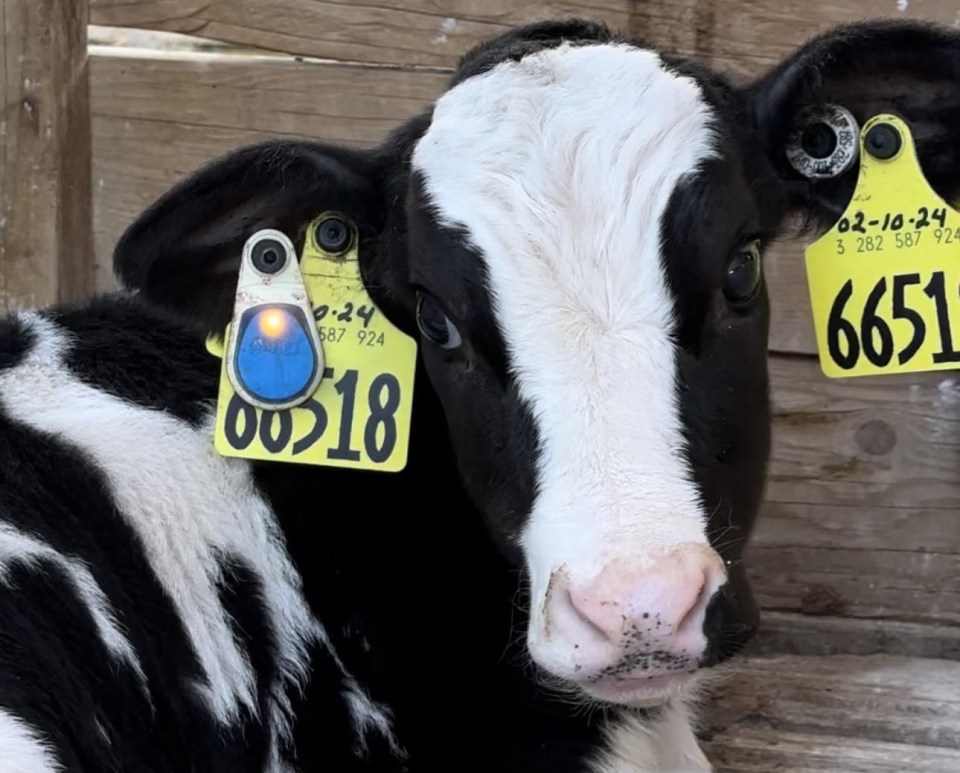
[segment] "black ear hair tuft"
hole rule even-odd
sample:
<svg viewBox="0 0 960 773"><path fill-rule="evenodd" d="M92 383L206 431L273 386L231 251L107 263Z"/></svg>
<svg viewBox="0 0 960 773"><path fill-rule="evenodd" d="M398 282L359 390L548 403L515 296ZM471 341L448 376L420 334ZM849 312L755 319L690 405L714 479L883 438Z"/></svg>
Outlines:
<svg viewBox="0 0 960 773"><path fill-rule="evenodd" d="M217 160L174 187L141 215L123 234L114 251L114 269L124 286L138 290L145 299L209 333L221 329L230 319L243 244L257 229L276 228L302 244L302 231L310 220L326 209L337 209L352 218L361 228L380 231L384 216L377 197L378 176L372 154L304 142L280 141L246 147Z"/></svg>

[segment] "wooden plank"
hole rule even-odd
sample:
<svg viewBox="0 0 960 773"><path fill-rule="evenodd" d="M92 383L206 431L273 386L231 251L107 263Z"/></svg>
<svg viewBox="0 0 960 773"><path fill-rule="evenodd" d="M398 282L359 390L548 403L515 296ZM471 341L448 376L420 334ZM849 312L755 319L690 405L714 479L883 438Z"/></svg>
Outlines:
<svg viewBox="0 0 960 773"><path fill-rule="evenodd" d="M4 311L82 297L93 288L93 254L91 232L90 177L90 141L86 39L86 4L44 0L0 0L0 42L4 73L0 85L4 110L0 133L4 150L0 156L0 306Z"/></svg>
<svg viewBox="0 0 960 773"><path fill-rule="evenodd" d="M150 52L97 48L93 62L93 112L97 117L154 121L166 118L190 126L243 129L257 135L298 136L370 145L378 141L397 124L428 106L445 86L448 76L439 73L300 61L291 58Z"/></svg>
<svg viewBox="0 0 960 773"><path fill-rule="evenodd" d="M877 17L930 20L953 26L960 21L960 9L956 4L939 0L860 0L853 2L841 0L728 0L722 3L712 0L651 0L635 4L631 17L631 29L652 43L674 53L695 57L704 63L722 67L736 77L755 77L810 38L838 24L855 22Z"/></svg>
<svg viewBox="0 0 960 773"><path fill-rule="evenodd" d="M299 137L365 146L374 144L399 122L420 112L444 87L448 76L439 73L296 61L288 58L153 53L148 56L110 48L96 48L92 63L92 106L94 117L94 194L98 288L107 290L115 286L110 267L113 244L130 221L179 179L219 155L247 143L274 137Z"/></svg>
<svg viewBox="0 0 960 773"><path fill-rule="evenodd" d="M935 518L939 509L955 514L960 506L960 374L948 372L836 380L824 378L814 358L774 356L771 360L775 447L767 495L767 520L791 517L797 504L830 509L813 546L827 548L856 540L863 547L899 546L909 550L954 550L960 547L960 521L921 528L922 521L903 522L894 520L896 507ZM859 508L882 511L883 517L865 523L843 518L843 508ZM800 511L803 517L816 517L816 512Z"/></svg>
<svg viewBox="0 0 960 773"><path fill-rule="evenodd" d="M905 773L955 773L960 767L960 752L954 750L861 740L859 739L783 732L761 728L740 729L714 743L705 744L704 748L714 767L715 773Z"/></svg>
<svg viewBox="0 0 960 773"><path fill-rule="evenodd" d="M630 2L626 0L457 0L441 3L430 0L396 0L388 4L375 0L352 0L348 3L316 0L91 0L92 22L98 25L136 27L184 33L234 44L320 58L371 63L453 67L463 52L479 41L526 22L575 15L602 19L618 29L627 27Z"/></svg>
<svg viewBox="0 0 960 773"><path fill-rule="evenodd" d="M772 356L771 371L774 406L774 443L766 500L746 561L761 603L767 609L805 614L960 624L960 379L947 373L837 381L825 379L813 358Z"/></svg>
<svg viewBox="0 0 960 773"><path fill-rule="evenodd" d="M842 654L863 655L892 655L960 661L960 627L937 624L906 623L887 620L857 619L830 617L813 617L789 613L780 613L767 610L762 615L760 631L751 644L749 650L751 654L761 655L780 654L825 656Z"/></svg>
<svg viewBox="0 0 960 773"><path fill-rule="evenodd" d="M807 354L816 355L817 349L803 252L807 242L796 239L783 239L771 245L765 254L763 268L771 291L771 325L769 343L771 351L782 353Z"/></svg>
<svg viewBox="0 0 960 773"><path fill-rule="evenodd" d="M838 656L820 657L779 656L737 660L722 683L713 692L714 698L706 713L706 751L720 770L743 771L903 771L943 771L960 769L960 663L916 658Z"/></svg>
<svg viewBox="0 0 960 773"><path fill-rule="evenodd" d="M815 0L809 4L798 0L732 0L721 5L714 0L653 0L641 3L634 0L551 0L541 3L534 0L457 0L441 3L430 0L397 0L386 7L372 0L354 0L348 3L313 0L90 0L94 24L170 31L294 54L341 60L450 67L470 45L513 26L535 20L575 15L602 20L619 30L627 30L673 52L696 56L707 63L727 65L737 75L754 75L808 38L834 24L880 16L930 19L951 25L957 21L958 8L941 0L911 0L902 4L887 0L862 0L856 4L838 0Z"/></svg>

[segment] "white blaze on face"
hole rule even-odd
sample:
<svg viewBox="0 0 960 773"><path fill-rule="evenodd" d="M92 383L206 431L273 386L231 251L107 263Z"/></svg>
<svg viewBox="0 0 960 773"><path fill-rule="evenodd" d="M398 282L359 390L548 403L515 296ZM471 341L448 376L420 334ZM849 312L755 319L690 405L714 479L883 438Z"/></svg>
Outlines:
<svg viewBox="0 0 960 773"><path fill-rule="evenodd" d="M711 111L695 81L668 71L654 52L617 44L549 49L463 81L438 101L431 125L412 158L442 224L462 227L486 263L496 318L507 346L519 389L534 415L542 443L537 469L540 492L520 538L532 582L531 651L548 647L549 621L541 619L550 577L558 570L575 586L591 582L613 560L641 568L676 545L706 542L704 510L685 458L676 389L676 349L671 337L674 308L661 257L661 220L676 185L716 152Z"/></svg>

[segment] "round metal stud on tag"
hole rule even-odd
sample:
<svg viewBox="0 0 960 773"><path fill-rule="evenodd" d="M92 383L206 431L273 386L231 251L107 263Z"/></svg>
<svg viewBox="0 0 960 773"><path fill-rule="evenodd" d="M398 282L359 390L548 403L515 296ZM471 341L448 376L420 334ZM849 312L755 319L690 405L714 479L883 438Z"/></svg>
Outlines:
<svg viewBox="0 0 960 773"><path fill-rule="evenodd" d="M902 136L896 127L889 123L881 122L870 127L865 136L864 141L865 151L878 160L892 160L898 155L903 146L903 140Z"/></svg>
<svg viewBox="0 0 960 773"><path fill-rule="evenodd" d="M798 115L787 142L786 155L791 165L798 172L809 179L820 179L837 177L851 167L859 156L859 126L852 114L841 106L833 104L809 106Z"/></svg>
<svg viewBox="0 0 960 773"><path fill-rule="evenodd" d="M340 256L351 247L353 242L353 232L342 218L336 215L329 215L321 220L313 229L314 240L319 249L331 256Z"/></svg>

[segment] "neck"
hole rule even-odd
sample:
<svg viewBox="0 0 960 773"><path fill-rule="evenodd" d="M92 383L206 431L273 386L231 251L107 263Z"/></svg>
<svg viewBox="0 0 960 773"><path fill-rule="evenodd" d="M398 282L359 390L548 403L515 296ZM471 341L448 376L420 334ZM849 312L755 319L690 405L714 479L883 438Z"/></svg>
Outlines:
<svg viewBox="0 0 960 773"><path fill-rule="evenodd" d="M303 577L307 597L349 670L373 686L384 683L392 690L422 689L424 675L433 675L441 682L468 663L496 661L519 632L511 626L512 601L521 577L499 554L461 487L442 414L421 367L417 375L411 444L407 467L399 473L377 473L291 465L257 464L256 477L273 503L294 560ZM403 674L416 674L416 684L403 684Z"/></svg>

